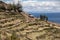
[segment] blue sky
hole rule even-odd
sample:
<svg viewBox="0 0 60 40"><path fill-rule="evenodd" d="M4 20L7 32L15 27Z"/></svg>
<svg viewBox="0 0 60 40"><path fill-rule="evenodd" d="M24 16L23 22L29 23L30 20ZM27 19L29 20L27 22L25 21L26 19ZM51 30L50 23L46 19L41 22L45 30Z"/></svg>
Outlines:
<svg viewBox="0 0 60 40"><path fill-rule="evenodd" d="M41 13L50 12L60 12L60 0L20 0L22 4L23 8L24 11L29 12L43 12ZM18 1L19 0L3 0L7 3L12 3L14 1L15 3L15 5Z"/></svg>

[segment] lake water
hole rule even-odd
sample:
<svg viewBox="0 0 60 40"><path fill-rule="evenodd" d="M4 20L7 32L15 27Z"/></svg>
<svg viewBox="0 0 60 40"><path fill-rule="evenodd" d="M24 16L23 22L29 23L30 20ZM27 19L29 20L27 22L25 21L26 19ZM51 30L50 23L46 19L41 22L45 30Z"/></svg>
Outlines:
<svg viewBox="0 0 60 40"><path fill-rule="evenodd" d="M41 14L48 16L48 20L52 22L59 23L60 23L60 13L43 13L45 14L41 13L29 13L31 14L38 18L39 18Z"/></svg>

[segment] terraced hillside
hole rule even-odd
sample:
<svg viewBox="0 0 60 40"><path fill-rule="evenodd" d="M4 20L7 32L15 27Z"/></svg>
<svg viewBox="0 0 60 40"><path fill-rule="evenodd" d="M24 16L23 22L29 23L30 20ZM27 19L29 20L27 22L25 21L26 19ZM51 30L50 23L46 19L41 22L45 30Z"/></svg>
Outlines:
<svg viewBox="0 0 60 40"><path fill-rule="evenodd" d="M16 12L12 14L11 12L6 13L8 12L0 12L0 40L60 40L60 27L55 24L52 24L48 22L38 20L27 22L25 21L27 21L26 18L27 20L26 16L29 18L28 15L26 15L24 17L24 12L20 13L16 13ZM23 13L23 14L22 15L22 13Z"/></svg>
<svg viewBox="0 0 60 40"><path fill-rule="evenodd" d="M25 12L22 11L22 12L16 12L15 10L13 13L12 10L11 11L8 11L8 10L6 11L5 7L7 7L9 9L10 6L8 7L6 6L7 4L5 4L4 2L0 1L0 7L1 9L0 9L0 40L60 40L60 25L58 25L54 23L46 22L45 21L42 21L40 19L38 19L30 15ZM9 5L9 4L8 4ZM3 10L2 10L3 9ZM5 9L5 10L4 9ZM7 12L8 11L8 12Z"/></svg>

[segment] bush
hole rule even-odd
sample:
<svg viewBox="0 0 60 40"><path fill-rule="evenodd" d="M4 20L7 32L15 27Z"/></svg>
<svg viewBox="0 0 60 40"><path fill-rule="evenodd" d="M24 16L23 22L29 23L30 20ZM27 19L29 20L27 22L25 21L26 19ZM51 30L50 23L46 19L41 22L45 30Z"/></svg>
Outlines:
<svg viewBox="0 0 60 40"><path fill-rule="evenodd" d="M40 15L40 20L42 21L46 21L47 22L48 21L48 17L45 15Z"/></svg>

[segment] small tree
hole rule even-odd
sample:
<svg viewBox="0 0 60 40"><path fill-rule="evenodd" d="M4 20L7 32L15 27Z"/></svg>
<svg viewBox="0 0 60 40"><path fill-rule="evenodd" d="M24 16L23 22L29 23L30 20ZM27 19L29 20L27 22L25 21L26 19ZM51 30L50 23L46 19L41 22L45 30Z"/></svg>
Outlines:
<svg viewBox="0 0 60 40"><path fill-rule="evenodd" d="M44 21L45 19L44 15L40 15L40 20Z"/></svg>
<svg viewBox="0 0 60 40"><path fill-rule="evenodd" d="M22 6L18 0L18 3L16 4L15 5L13 1L12 8L15 12L19 11L17 12L22 12Z"/></svg>
<svg viewBox="0 0 60 40"><path fill-rule="evenodd" d="M5 11L5 7L2 3L0 6L0 11Z"/></svg>
<svg viewBox="0 0 60 40"><path fill-rule="evenodd" d="M10 11L12 10L12 4L8 4L7 6L7 10Z"/></svg>
<svg viewBox="0 0 60 40"><path fill-rule="evenodd" d="M18 11L18 12L22 12L22 6L20 2L18 0L18 3L16 7Z"/></svg>
<svg viewBox="0 0 60 40"><path fill-rule="evenodd" d="M46 23L48 21L48 17L46 15Z"/></svg>
<svg viewBox="0 0 60 40"><path fill-rule="evenodd" d="M40 20L48 22L46 21L48 21L48 17L45 15L40 15Z"/></svg>
<svg viewBox="0 0 60 40"><path fill-rule="evenodd" d="M13 2L12 8L16 13L16 6Z"/></svg>

